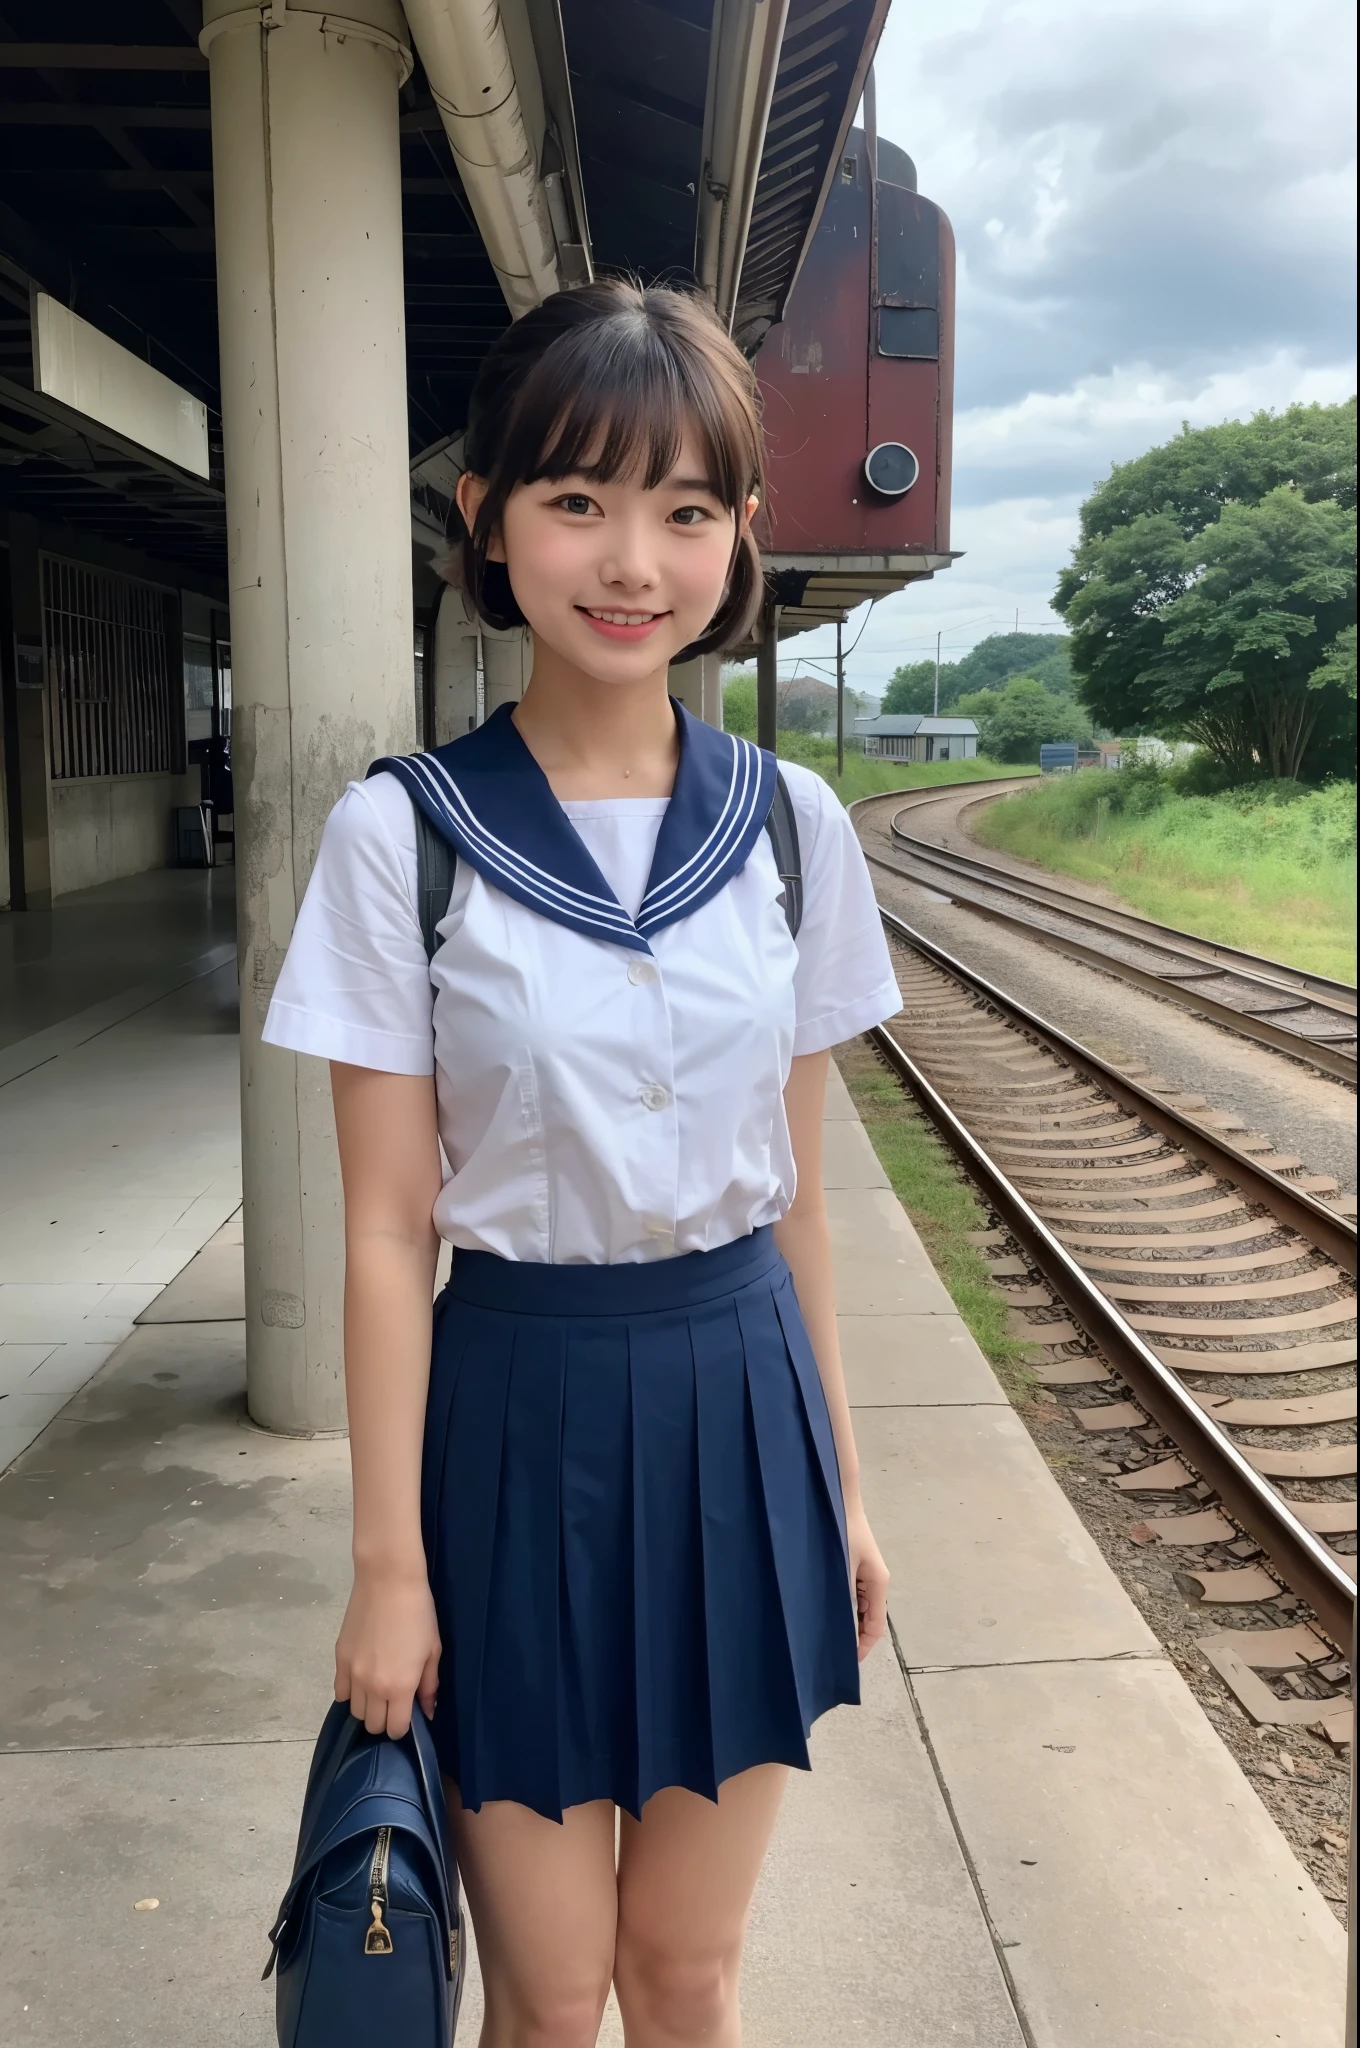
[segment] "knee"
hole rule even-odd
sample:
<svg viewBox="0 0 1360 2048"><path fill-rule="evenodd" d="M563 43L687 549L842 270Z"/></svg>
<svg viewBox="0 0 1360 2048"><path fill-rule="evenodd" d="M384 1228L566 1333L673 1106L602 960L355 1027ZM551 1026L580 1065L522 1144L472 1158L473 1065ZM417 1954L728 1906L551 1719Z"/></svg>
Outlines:
<svg viewBox="0 0 1360 2048"><path fill-rule="evenodd" d="M626 2019L630 2013L663 2039L699 2043L723 2036L736 1999L736 1967L732 1960L722 1955L680 1955L658 1945L621 1938L616 1959L615 1982Z"/></svg>
<svg viewBox="0 0 1360 2048"><path fill-rule="evenodd" d="M493 2038L513 2043L515 2048L594 2048L609 1988L607 1981L598 1987L546 1987L527 1993L521 1986L512 2002L514 2012L506 2015L509 2025L499 2024ZM488 2008L494 2002L489 1995Z"/></svg>

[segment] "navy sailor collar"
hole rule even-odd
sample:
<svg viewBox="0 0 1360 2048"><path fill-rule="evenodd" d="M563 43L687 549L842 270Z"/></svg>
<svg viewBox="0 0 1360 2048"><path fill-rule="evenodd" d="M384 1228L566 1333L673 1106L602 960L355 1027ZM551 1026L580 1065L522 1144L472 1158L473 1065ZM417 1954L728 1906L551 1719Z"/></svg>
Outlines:
<svg viewBox="0 0 1360 2048"><path fill-rule="evenodd" d="M584 935L649 954L648 937L707 903L741 870L766 823L773 800L778 772L773 755L697 720L673 698L681 749L674 786L660 827L646 891L635 921L623 910L503 705L477 730L429 752L374 761L367 774L395 773L432 827L487 881L535 912Z"/></svg>

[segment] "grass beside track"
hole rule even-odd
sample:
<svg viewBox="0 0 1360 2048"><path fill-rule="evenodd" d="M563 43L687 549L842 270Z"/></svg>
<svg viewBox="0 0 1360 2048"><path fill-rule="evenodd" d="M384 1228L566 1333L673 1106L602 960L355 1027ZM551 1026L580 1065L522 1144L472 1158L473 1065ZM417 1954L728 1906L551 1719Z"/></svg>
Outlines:
<svg viewBox="0 0 1360 2048"><path fill-rule="evenodd" d="M981 844L1025 858L1057 873L1109 885L1129 907L1169 925L1347 982L1356 981L1356 888L1355 789L1345 784L1296 794L1288 785L1230 791L1214 796L1183 796L1170 790L1144 815L1115 811L1117 777L1087 770L971 812L970 827Z"/></svg>
<svg viewBox="0 0 1360 2048"><path fill-rule="evenodd" d="M1007 1304L970 1232L986 1229L989 1219L952 1157L914 1101L864 1038L839 1047L835 1059L882 1165L964 1321L1012 1401L1020 1405L1033 1399L1036 1383L1026 1360L1030 1348L1007 1335Z"/></svg>
<svg viewBox="0 0 1360 2048"><path fill-rule="evenodd" d="M778 757L808 766L823 777L847 805L862 797L943 784L1038 772L1033 766L1009 767L983 758L916 764L884 759L870 759L855 751L846 749L844 775L835 775L835 742L797 733L779 733L777 740Z"/></svg>

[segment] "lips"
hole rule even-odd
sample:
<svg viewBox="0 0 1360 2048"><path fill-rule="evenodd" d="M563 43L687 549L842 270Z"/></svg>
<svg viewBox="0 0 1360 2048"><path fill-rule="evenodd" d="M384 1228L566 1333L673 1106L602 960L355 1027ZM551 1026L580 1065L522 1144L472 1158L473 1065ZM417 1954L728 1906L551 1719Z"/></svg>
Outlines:
<svg viewBox="0 0 1360 2048"><path fill-rule="evenodd" d="M577 611L587 624L602 637L618 643L636 643L646 640L669 614L664 612L652 613L614 609L594 609L578 606Z"/></svg>

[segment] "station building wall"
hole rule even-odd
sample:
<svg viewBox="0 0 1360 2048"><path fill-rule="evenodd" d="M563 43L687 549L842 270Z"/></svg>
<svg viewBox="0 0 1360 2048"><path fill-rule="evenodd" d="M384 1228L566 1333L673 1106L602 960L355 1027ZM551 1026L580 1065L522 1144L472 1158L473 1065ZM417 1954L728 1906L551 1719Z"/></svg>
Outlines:
<svg viewBox="0 0 1360 2048"><path fill-rule="evenodd" d="M53 783L50 789L53 897L174 864L173 828L175 807L200 802L200 771L196 765L179 773L88 777Z"/></svg>
<svg viewBox="0 0 1360 2048"><path fill-rule="evenodd" d="M11 844L17 804L23 806L26 842L45 840L44 870L52 898L175 863L174 816L177 806L199 803L207 788L192 742L209 736L202 702L210 632L226 625L225 591L184 589L175 570L94 535L27 523L27 545L0 545L0 568L13 624L4 653L5 718L0 723L0 908L11 903ZM27 690L23 742L15 712ZM34 721L41 690L41 744Z"/></svg>

